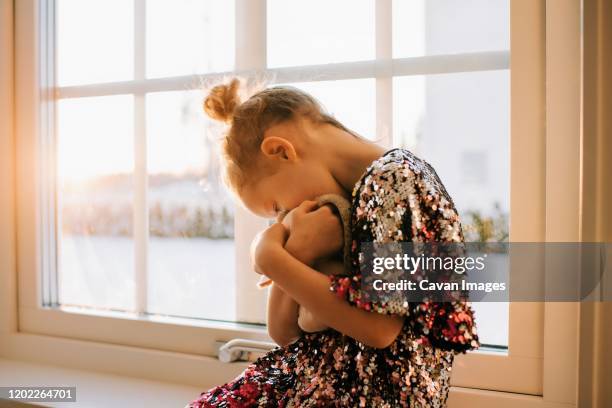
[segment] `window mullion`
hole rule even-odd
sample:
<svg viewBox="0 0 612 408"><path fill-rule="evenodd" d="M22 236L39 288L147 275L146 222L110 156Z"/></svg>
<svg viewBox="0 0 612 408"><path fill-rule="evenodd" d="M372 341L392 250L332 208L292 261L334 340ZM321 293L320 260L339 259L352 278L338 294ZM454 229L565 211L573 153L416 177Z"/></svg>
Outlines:
<svg viewBox="0 0 612 408"><path fill-rule="evenodd" d="M235 6L236 20L235 25L236 29L235 52L235 68L237 72L249 70L264 70L267 65L267 13L266 0L236 0Z"/></svg>
<svg viewBox="0 0 612 408"><path fill-rule="evenodd" d="M235 226L235 252L236 260L235 264L236 288L236 320L243 322L262 322L265 318L265 291L258 291L254 289L258 280L250 262L248 249L251 242L257 233L267 226L266 220L256 217L248 212L242 205L236 205L234 214ZM266 0L236 0L235 6L236 20L236 42L235 67L238 72L248 70L265 70L267 64L266 15Z"/></svg>
<svg viewBox="0 0 612 408"><path fill-rule="evenodd" d="M56 226L60 225L57 197L56 146L57 142L56 131L56 119L55 100L53 91L56 84L55 76L56 70L56 0L41 1L39 7L39 36L40 46L39 55L41 62L39 77L40 85L40 115L39 142L40 166L38 170L40 179L40 207L39 220L42 227L40 241L42 258L41 269L41 298L42 304L48 306L57 305L59 301L58 276L59 230Z"/></svg>
<svg viewBox="0 0 612 408"><path fill-rule="evenodd" d="M398 58L389 61L379 61L373 60L302 66L284 67L265 70L266 77L273 78L278 83L288 83L311 82L369 78L385 75L402 76L488 71L510 69L510 54L508 50L499 50L458 54L438 55ZM193 88L196 83L220 80L227 77L236 75L247 78L261 74L262 67L255 69L239 69L232 71L149 79L138 81L124 81L60 87L56 91L58 99L93 96L118 95L128 93L178 91ZM246 65L237 58L237 66ZM245 52L239 52L240 58L245 59Z"/></svg>
<svg viewBox="0 0 612 408"><path fill-rule="evenodd" d="M134 307L135 312L142 313L147 312L148 284L147 276L148 264L148 232L149 228L148 219L147 149L146 130L146 101L144 92L135 92L134 97L134 194L133 209L134 269L135 300ZM145 79L146 41L146 0L134 0L134 79L137 81Z"/></svg>
<svg viewBox="0 0 612 408"><path fill-rule="evenodd" d="M391 147L393 142L392 125L393 121L392 114L393 90L393 75L391 63L392 59L392 0L377 0L375 3L375 30L376 60L384 63L379 65L383 68L377 71L376 76L376 139L380 141L385 147Z"/></svg>

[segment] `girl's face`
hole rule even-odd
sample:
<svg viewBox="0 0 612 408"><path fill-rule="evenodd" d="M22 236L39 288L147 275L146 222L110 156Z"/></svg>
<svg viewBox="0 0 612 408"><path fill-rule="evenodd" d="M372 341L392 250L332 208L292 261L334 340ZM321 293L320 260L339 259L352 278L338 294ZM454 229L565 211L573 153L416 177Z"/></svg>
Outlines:
<svg viewBox="0 0 612 408"><path fill-rule="evenodd" d="M346 196L346 192L324 167L316 163L302 162L285 165L274 174L263 177L255 184L244 187L241 197L244 204L252 213L265 218L276 218L281 211L288 211L296 207L304 201L313 200L321 194L334 193Z"/></svg>
<svg viewBox="0 0 612 408"><path fill-rule="evenodd" d="M325 162L324 155L316 152L312 145L307 142L309 134L313 129L304 124L286 123L273 126L267 131L261 146L262 156L258 160L266 160L274 169L271 173L260 177L254 183L244 186L241 193L241 198L246 207L256 215L266 218L276 218L281 211L288 211L296 207L304 201L313 200L321 194L334 193L347 197L347 193L333 176Z"/></svg>

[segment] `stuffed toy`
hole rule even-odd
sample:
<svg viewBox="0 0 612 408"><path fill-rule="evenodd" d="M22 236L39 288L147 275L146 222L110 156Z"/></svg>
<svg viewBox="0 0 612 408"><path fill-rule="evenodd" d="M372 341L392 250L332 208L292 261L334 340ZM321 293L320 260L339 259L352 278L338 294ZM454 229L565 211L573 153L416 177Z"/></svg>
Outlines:
<svg viewBox="0 0 612 408"><path fill-rule="evenodd" d="M330 205L335 213L340 219L343 229L344 244L342 254L336 254L331 257L318 260L315 264L315 269L328 275L342 274L349 270L351 266L351 243L350 220L350 202L343 197L337 194L325 194L314 199L318 202L319 206ZM305 308L300 305L298 315L298 325L302 331L310 333L321 331L329 328L320 322ZM261 289L273 283L266 275L262 276L258 285Z"/></svg>

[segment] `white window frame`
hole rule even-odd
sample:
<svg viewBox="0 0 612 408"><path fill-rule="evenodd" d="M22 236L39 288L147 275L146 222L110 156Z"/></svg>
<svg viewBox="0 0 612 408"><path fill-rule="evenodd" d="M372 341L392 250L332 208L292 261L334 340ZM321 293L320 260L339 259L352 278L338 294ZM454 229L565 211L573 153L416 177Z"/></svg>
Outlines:
<svg viewBox="0 0 612 408"><path fill-rule="evenodd" d="M193 84L193 76L59 88L54 95L41 87L40 52L50 38L40 37L38 17L43 0L22 0L15 2L15 69L16 211L16 230L16 260L18 279L2 287L6 299L14 298L10 290L18 291L18 303L2 311L1 356L191 384L206 387L226 380L243 368L245 364L221 364L215 359L216 341L240 337L267 340L264 330L253 326L182 319L107 313L84 314L62 309L41 307L43 282L37 278L44 265L39 238L45 234L39 223L38 187L43 185L41 155L38 141L50 118L42 114L41 105L55 98L185 89L184 83ZM377 132L385 132L390 143L391 76L494 69L511 69L511 241L579 241L580 188L580 106L574 106L580 91L572 80L579 76L580 1L576 0L545 7L556 0L511 0L511 29L512 61L506 52L390 59L391 0L376 0L376 57L381 60L272 70L279 82L311 81L315 71L319 80L376 77ZM454 406L490 406L491 400L531 407L576 406L579 304L511 303L510 312L509 356L481 351L458 357L454 367L451 401ZM265 0L236 0L237 49L246 51L235 58L239 73L256 73L265 70ZM236 247L247 248L252 236L266 223L239 211L236 215ZM246 263L236 263L249 279L241 283L251 288L255 277ZM135 115L143 115L143 108L135 108ZM13 223L12 217L2 221L2 225ZM176 370L162 369L166 364ZM136 137L142 132L136 125ZM138 251L146 251L144 244Z"/></svg>

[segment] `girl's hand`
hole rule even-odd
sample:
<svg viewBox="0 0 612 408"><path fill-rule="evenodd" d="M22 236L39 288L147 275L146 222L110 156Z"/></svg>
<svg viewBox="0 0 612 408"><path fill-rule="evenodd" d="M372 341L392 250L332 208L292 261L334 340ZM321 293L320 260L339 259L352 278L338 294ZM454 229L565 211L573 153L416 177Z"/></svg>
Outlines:
<svg viewBox="0 0 612 408"><path fill-rule="evenodd" d="M287 240L288 232L285 226L281 223L277 222L269 226L269 227L257 234L255 238L251 244L250 251L251 260L255 271L260 274L265 274L266 265L275 251L282 250Z"/></svg>
<svg viewBox="0 0 612 408"><path fill-rule="evenodd" d="M288 228L290 234L285 245L285 249L297 259L306 264L312 265L316 259L329 256L338 252L343 248L343 231L342 226L338 217L333 211L330 206L326 205L319 207L317 202L313 201L305 201L287 214L281 222Z"/></svg>

